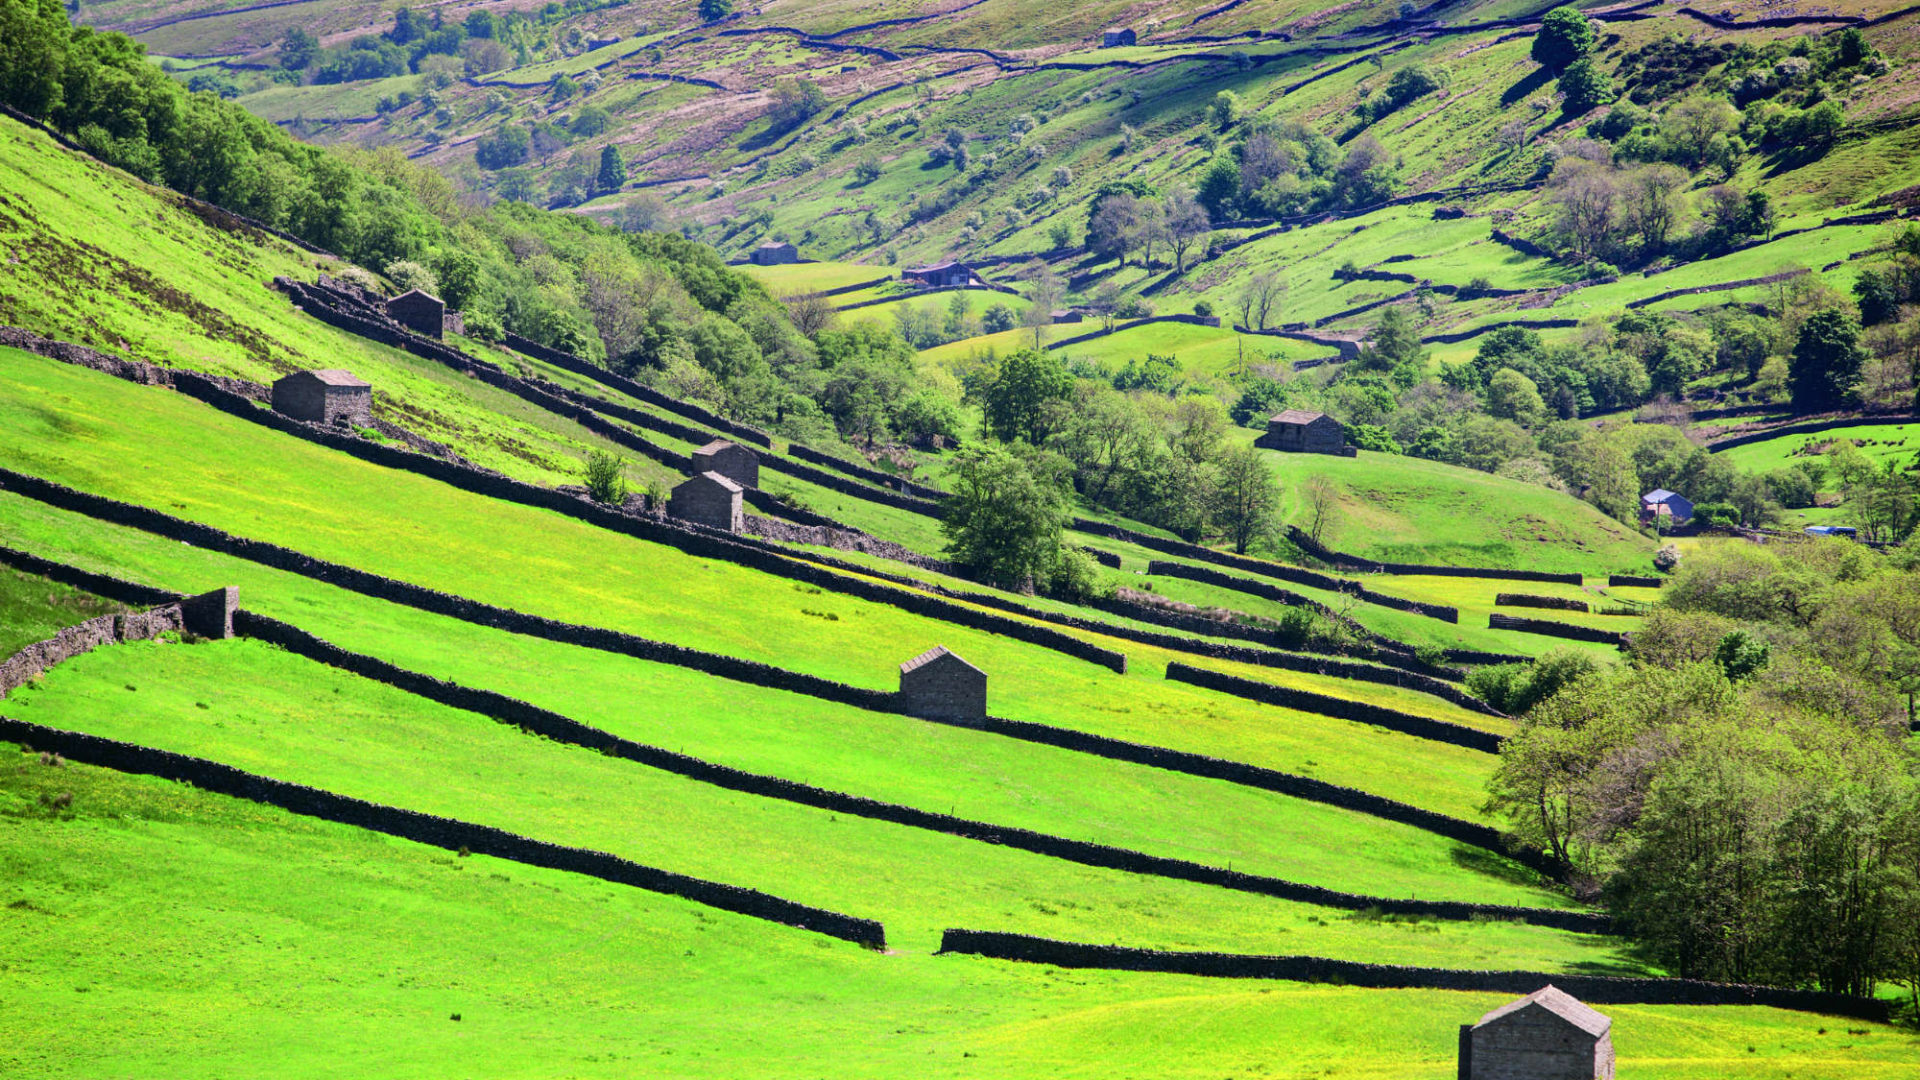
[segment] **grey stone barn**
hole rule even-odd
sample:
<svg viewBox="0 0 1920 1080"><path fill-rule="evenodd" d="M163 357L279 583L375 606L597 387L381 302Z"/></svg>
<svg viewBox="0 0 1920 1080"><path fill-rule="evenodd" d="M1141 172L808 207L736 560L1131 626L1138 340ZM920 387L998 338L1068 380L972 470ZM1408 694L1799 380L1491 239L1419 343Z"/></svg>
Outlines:
<svg viewBox="0 0 1920 1080"><path fill-rule="evenodd" d="M926 266L908 268L902 272L902 280L917 283L927 288L964 287L976 284L979 280L972 268L958 261L948 261Z"/></svg>
<svg viewBox="0 0 1920 1080"><path fill-rule="evenodd" d="M295 419L324 424L345 424L365 427L373 424L370 384L343 370L308 370L294 373L275 381L271 389L271 407L275 411Z"/></svg>
<svg viewBox="0 0 1920 1080"><path fill-rule="evenodd" d="M710 471L699 473L674 488L670 494L667 511L670 516L723 531L738 533L744 528L741 486L723 475Z"/></svg>
<svg viewBox="0 0 1920 1080"><path fill-rule="evenodd" d="M414 289L386 301L386 308L388 315L405 327L417 333L439 339L443 336L445 321L445 303L438 298L419 290Z"/></svg>
<svg viewBox="0 0 1920 1080"><path fill-rule="evenodd" d="M758 265L772 265L793 264L799 261L798 249L791 243L769 241L758 246L751 254L752 263Z"/></svg>
<svg viewBox="0 0 1920 1080"><path fill-rule="evenodd" d="M1136 32L1130 28L1111 28L1103 31L1102 48L1132 46L1136 44L1137 38Z"/></svg>
<svg viewBox="0 0 1920 1080"><path fill-rule="evenodd" d="M727 478L743 488L758 488L758 457L753 451L727 440L714 440L692 453L693 469L694 473L713 472Z"/></svg>
<svg viewBox="0 0 1920 1080"><path fill-rule="evenodd" d="M899 710L910 715L943 719L984 719L987 714L987 675L941 645L901 664L898 697Z"/></svg>
<svg viewBox="0 0 1920 1080"><path fill-rule="evenodd" d="M1477 1023L1460 1027L1457 1080L1615 1080L1615 1057L1610 1035L1611 1019L1551 985L1483 1015Z"/></svg>
<svg viewBox="0 0 1920 1080"><path fill-rule="evenodd" d="M1354 451L1346 445L1343 426L1335 419L1323 413L1298 410L1286 410L1269 418L1267 432L1256 440L1255 446L1279 451L1354 456Z"/></svg>

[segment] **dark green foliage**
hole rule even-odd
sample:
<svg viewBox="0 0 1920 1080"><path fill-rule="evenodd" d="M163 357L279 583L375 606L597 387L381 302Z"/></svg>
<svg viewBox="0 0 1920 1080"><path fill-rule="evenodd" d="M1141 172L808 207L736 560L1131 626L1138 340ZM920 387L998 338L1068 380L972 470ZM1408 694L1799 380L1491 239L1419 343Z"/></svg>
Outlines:
<svg viewBox="0 0 1920 1080"><path fill-rule="evenodd" d="M1182 369L1175 356L1148 354L1143 362L1130 357L1123 368L1112 377L1114 389L1125 391L1140 390L1171 396L1178 393L1184 381L1181 376Z"/></svg>
<svg viewBox="0 0 1920 1080"><path fill-rule="evenodd" d="M628 494L628 487L623 474L624 462L617 454L597 449L589 455L584 467L585 483L591 498L598 503L618 506L624 502Z"/></svg>
<svg viewBox="0 0 1920 1080"><path fill-rule="evenodd" d="M616 147L609 145L603 147L595 180L596 190L602 192L618 191L624 186L628 178L627 167Z"/></svg>
<svg viewBox="0 0 1920 1080"><path fill-rule="evenodd" d="M1610 79L1591 59L1581 59L1568 66L1560 78L1559 89L1563 96L1563 108L1566 115L1577 116L1612 101L1614 96Z"/></svg>
<svg viewBox="0 0 1920 1080"><path fill-rule="evenodd" d="M1398 305L1387 308L1358 357L1347 367L1350 373L1373 372L1387 374L1404 388L1418 381L1427 353L1420 340L1417 326L1406 308Z"/></svg>
<svg viewBox="0 0 1920 1080"><path fill-rule="evenodd" d="M698 9L701 19L709 23L718 21L727 17L733 13L734 9L733 0L700 0Z"/></svg>
<svg viewBox="0 0 1920 1080"><path fill-rule="evenodd" d="M1817 412L1841 407L1856 400L1866 354L1859 344L1860 326L1852 317L1839 310L1818 311L1803 323L1791 354L1789 368L1789 388L1795 408L1803 412Z"/></svg>
<svg viewBox="0 0 1920 1080"><path fill-rule="evenodd" d="M1577 8L1565 6L1546 12L1531 47L1531 58L1554 72L1561 72L1587 55L1596 44L1596 36L1591 23Z"/></svg>
<svg viewBox="0 0 1920 1080"><path fill-rule="evenodd" d="M1022 589L1045 588L1061 558L1060 536L1070 516L1066 495L1056 476L1037 471L1005 449L974 446L960 452L951 466L952 497L946 501L942 529L947 539L946 555L956 564L983 581L1003 587Z"/></svg>
<svg viewBox="0 0 1920 1080"><path fill-rule="evenodd" d="M1401 449L1384 426L1372 424L1347 424L1345 428L1347 442L1358 449L1393 454L1401 453Z"/></svg>
<svg viewBox="0 0 1920 1080"><path fill-rule="evenodd" d="M1888 275L1876 269L1870 268L1862 271L1853 288L1859 309L1861 323L1866 326L1873 326L1890 320L1897 316L1899 300L1894 284Z"/></svg>
<svg viewBox="0 0 1920 1080"><path fill-rule="evenodd" d="M773 86L767 112L771 132L782 133L795 129L825 108L827 101L824 91L809 79L789 77L777 81Z"/></svg>
<svg viewBox="0 0 1920 1080"><path fill-rule="evenodd" d="M1287 387L1279 382L1267 379L1258 379L1246 386L1229 413L1233 422L1241 426L1264 429L1269 417L1288 406L1289 396Z"/></svg>
<svg viewBox="0 0 1920 1080"><path fill-rule="evenodd" d="M1735 630L1725 635L1715 647L1713 660L1722 668L1729 680L1737 682L1751 677L1769 664L1771 653L1770 647L1745 631Z"/></svg>
<svg viewBox="0 0 1920 1080"><path fill-rule="evenodd" d="M288 30L279 43L279 61L284 70L295 71L305 70L312 62L320 49L320 42L313 34L301 27L296 26Z"/></svg>
<svg viewBox="0 0 1920 1080"><path fill-rule="evenodd" d="M1396 70L1380 93L1364 100L1355 109L1362 123L1372 123L1392 114L1419 98L1444 87L1448 80L1445 70L1430 68L1423 64L1415 63Z"/></svg>
<svg viewBox="0 0 1920 1080"><path fill-rule="evenodd" d="M1600 662L1589 653L1567 648L1554 648L1531 662L1489 666L1475 669L1468 674L1467 687L1476 697L1510 715L1522 715L1563 688L1601 669Z"/></svg>
<svg viewBox="0 0 1920 1080"><path fill-rule="evenodd" d="M1055 353L1023 348L1004 357L981 395L985 422L988 433L1005 442L1023 441L1036 446L1044 441L1050 430L1050 405L1067 399L1073 390L1073 377Z"/></svg>
<svg viewBox="0 0 1920 1080"><path fill-rule="evenodd" d="M532 137L525 126L509 123L496 128L492 133L477 140L475 146L475 161L483 168L495 170L504 169L525 163L529 157Z"/></svg>

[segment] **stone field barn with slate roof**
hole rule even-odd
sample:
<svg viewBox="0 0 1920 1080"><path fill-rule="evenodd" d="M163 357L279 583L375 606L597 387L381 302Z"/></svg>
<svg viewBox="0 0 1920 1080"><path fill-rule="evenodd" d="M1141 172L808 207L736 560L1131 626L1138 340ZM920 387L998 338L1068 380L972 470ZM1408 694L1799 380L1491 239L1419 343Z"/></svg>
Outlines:
<svg viewBox="0 0 1920 1080"><path fill-rule="evenodd" d="M714 472L729 479L744 488L758 488L758 456L749 449L727 440L714 440L692 453L693 471L697 474L703 472Z"/></svg>
<svg viewBox="0 0 1920 1080"><path fill-rule="evenodd" d="M1477 1024L1461 1026L1457 1080L1615 1080L1615 1056L1610 1034L1611 1019L1551 985L1483 1015Z"/></svg>
<svg viewBox="0 0 1920 1080"><path fill-rule="evenodd" d="M912 715L945 719L984 719L987 714L987 675L941 645L936 647L900 665L899 711Z"/></svg>
<svg viewBox="0 0 1920 1080"><path fill-rule="evenodd" d="M271 389L271 405L274 411L295 419L324 424L343 424L366 427L373 424L370 384L343 370L325 369L297 372L275 381Z"/></svg>
<svg viewBox="0 0 1920 1080"><path fill-rule="evenodd" d="M670 494L667 511L670 516L723 531L738 533L743 531L742 486L715 472L707 471L698 473L674 488Z"/></svg>
<svg viewBox="0 0 1920 1080"><path fill-rule="evenodd" d="M1255 446L1285 452L1318 453L1353 457L1356 451L1346 445L1343 426L1335 419L1323 413L1289 409L1269 418L1267 432L1256 441Z"/></svg>

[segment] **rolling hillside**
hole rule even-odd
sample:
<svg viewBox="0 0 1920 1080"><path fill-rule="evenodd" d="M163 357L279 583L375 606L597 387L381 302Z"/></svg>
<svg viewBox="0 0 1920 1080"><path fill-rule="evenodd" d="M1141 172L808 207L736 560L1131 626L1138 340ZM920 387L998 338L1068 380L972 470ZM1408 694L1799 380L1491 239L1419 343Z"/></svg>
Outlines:
<svg viewBox="0 0 1920 1080"><path fill-rule="evenodd" d="M1835 728L1808 740L1806 775L1883 764L1909 788L1872 788L1877 772L1830 785L1846 811L1910 789L1910 739L1889 699L1815 664L1769 606L1742 620L1703 609L1723 577L1844 598L1790 613L1822 641L1906 656L1844 618L1889 610L1897 640L1903 582L1865 549L1686 540L1678 574L1636 519L1640 481L1711 482L1743 498L1850 438L1878 472L1897 477L1908 432L1857 420L1905 391L1891 357L1914 307L1864 338L1882 360L1871 399L1836 412L1831 432L1775 433L1808 411L1788 403L1780 369L1860 279L1898 262L1918 164L1907 123L1914 17L1890 4L1799 15L1709 14L1660 2L1592 7L1593 57L1661 139L1661 117L1784 60L1844 122L1816 148L1717 131L1719 161L1686 177L1672 207L1689 223L1666 254L1571 253L1564 203L1605 116L1563 113L1554 80L1528 56L1544 10L1515 0L1327 8L1290 1L773 0L761 5L80 2L75 22L130 33L192 93L92 66L75 36L57 101L0 116L0 1076L1439 1077L1455 1076L1460 1026L1548 982L1612 1018L1621 1077L1880 1080L1920 1067L1909 987L1884 966L1862 987L1822 970L1723 976L1653 944L1635 899L1569 857L1527 815L1562 811L1554 791L1515 811L1515 750L1575 763L1588 742L1652 775L1666 734L1566 718L1611 707L1696 714L1767 739L1707 759L1697 775L1726 780L1690 835L1695 883L1758 786L1750 759L1798 751L1799 717L1812 700ZM1270 184L1227 200L1177 255L1169 232L1114 253L1089 228L1123 193L1171 214L1225 165L1297 154ZM1009 577L967 559L967 515L1042 517L1050 562ZM344 369L371 384L370 414L313 423L275 406L272 383L295 372ZM743 513L698 525L671 490L717 440L751 450L759 480L719 486ZM141 157L194 118L235 161L246 199ZM1268 413L1326 410L1350 450L1294 454L1256 445ZM454 297L467 319L431 336L400 326L380 301L408 285ZM898 279L913 264L965 259L996 287L928 293ZM917 694L904 664L943 646L976 670ZM1711 206L1771 207L1764 234L1708 238ZM144 134L96 124L117 86ZM753 265L771 239L792 241L806 262Z"/></svg>

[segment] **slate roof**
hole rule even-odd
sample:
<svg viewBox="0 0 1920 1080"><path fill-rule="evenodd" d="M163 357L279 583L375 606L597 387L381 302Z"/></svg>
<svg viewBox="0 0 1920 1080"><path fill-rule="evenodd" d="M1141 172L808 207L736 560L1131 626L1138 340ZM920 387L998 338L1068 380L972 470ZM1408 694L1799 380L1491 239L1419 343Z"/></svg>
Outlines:
<svg viewBox="0 0 1920 1080"><path fill-rule="evenodd" d="M360 379L348 371L337 369L317 369L293 373L285 378L309 377L325 385L339 387L360 388L370 387L370 383Z"/></svg>
<svg viewBox="0 0 1920 1080"><path fill-rule="evenodd" d="M1325 413L1302 410L1290 409L1273 415L1270 419L1270 423L1275 422L1285 424L1307 424L1324 417Z"/></svg>
<svg viewBox="0 0 1920 1080"><path fill-rule="evenodd" d="M782 249L791 249L795 247L792 243L779 241L769 241L758 245L759 250Z"/></svg>
<svg viewBox="0 0 1920 1080"><path fill-rule="evenodd" d="M1481 1027L1527 1008L1537 1005L1596 1039L1606 1034L1611 1027L1611 1019L1549 984L1538 991L1484 1014L1475 1026Z"/></svg>
<svg viewBox="0 0 1920 1080"><path fill-rule="evenodd" d="M703 479L715 483L730 493L739 493L744 490L739 484L720 474L712 471L704 471L684 482L682 486Z"/></svg>
<svg viewBox="0 0 1920 1080"><path fill-rule="evenodd" d="M728 440L716 439L701 447L696 454L708 454L715 453L728 448L734 447L736 444Z"/></svg>
<svg viewBox="0 0 1920 1080"><path fill-rule="evenodd" d="M1656 489L1642 496L1642 501L1648 503L1661 503L1677 497L1677 493L1663 489Z"/></svg>
<svg viewBox="0 0 1920 1080"><path fill-rule="evenodd" d="M937 646L900 665L900 670L903 675L947 657L977 673L985 674L942 646Z"/></svg>
<svg viewBox="0 0 1920 1080"><path fill-rule="evenodd" d="M390 299L388 304L413 301L417 299L423 299L444 306L444 302L437 297L418 289L414 289Z"/></svg>
<svg viewBox="0 0 1920 1080"><path fill-rule="evenodd" d="M911 274L919 274L956 268L971 269L965 264L956 260L950 260L944 262L922 266L908 268L904 273Z"/></svg>

